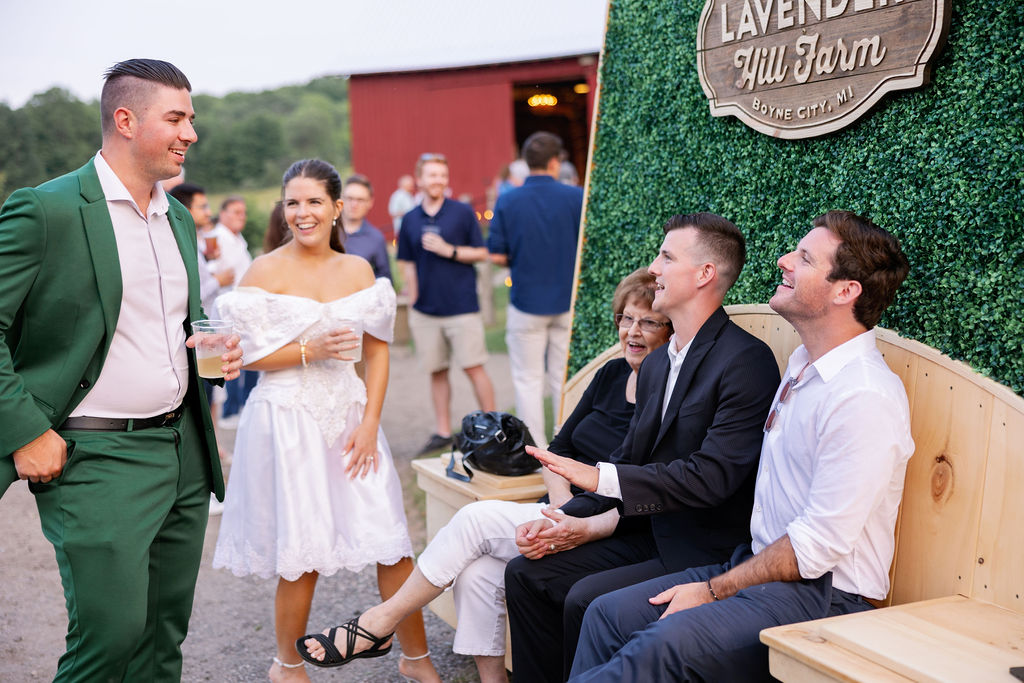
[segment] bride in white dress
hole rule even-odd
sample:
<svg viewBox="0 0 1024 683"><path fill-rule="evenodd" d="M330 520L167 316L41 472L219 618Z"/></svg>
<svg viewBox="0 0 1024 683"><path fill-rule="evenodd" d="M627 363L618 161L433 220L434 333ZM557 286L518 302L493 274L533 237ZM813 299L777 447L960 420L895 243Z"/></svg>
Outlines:
<svg viewBox="0 0 1024 683"><path fill-rule="evenodd" d="M233 464L213 564L239 575L279 576L275 607L276 655L268 676L275 681L309 681L293 643L304 634L317 578L344 569L355 571L376 563L381 597L387 599L412 572L412 549L406 526L399 479L379 421L389 373L389 351L395 312L395 294L388 279L375 280L370 265L361 258L342 253L336 222L341 212L341 180L333 166L315 159L294 163L284 175L283 208L291 240L252 263L239 288L217 300L222 317L232 320L243 340L245 368L264 371L240 417ZM416 613L396 629L403 651L400 672L422 682L439 680L427 653L421 613ZM366 384L357 377L350 359L358 338L343 320L363 322L362 353L366 367Z"/></svg>

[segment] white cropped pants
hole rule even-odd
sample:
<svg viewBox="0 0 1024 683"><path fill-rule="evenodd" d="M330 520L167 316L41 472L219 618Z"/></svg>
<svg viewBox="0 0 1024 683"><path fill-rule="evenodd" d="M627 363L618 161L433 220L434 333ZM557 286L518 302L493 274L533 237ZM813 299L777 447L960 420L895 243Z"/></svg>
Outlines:
<svg viewBox="0 0 1024 683"><path fill-rule="evenodd" d="M505 605L504 572L506 563L520 554L515 542L515 530L519 525L542 517L541 510L546 504L487 500L474 502L461 508L436 535L417 560L418 567L426 579L436 587L445 587L454 580L453 592L458 622L452 650L458 654L496 656L505 654Z"/></svg>

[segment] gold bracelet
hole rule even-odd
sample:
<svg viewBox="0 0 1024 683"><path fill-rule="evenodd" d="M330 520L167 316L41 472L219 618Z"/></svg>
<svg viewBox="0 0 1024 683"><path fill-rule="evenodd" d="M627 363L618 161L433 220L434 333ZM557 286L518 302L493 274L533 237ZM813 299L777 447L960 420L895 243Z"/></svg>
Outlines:
<svg viewBox="0 0 1024 683"><path fill-rule="evenodd" d="M306 347L307 339L303 338L299 340L301 361L303 368L308 367L306 352Z"/></svg>

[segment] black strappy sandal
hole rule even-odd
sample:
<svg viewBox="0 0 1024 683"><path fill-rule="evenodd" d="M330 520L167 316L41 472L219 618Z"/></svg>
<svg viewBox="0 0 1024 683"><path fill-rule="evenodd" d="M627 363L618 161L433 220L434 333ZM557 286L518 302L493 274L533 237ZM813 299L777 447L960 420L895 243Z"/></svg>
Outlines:
<svg viewBox="0 0 1024 683"><path fill-rule="evenodd" d="M355 659L379 657L388 654L392 648L392 644L382 647L387 641L393 637L394 633L381 637L377 637L359 625L357 617L337 627L331 628L327 635L321 634L310 634L299 638L296 642L296 650L303 660L315 666L323 668L331 668L341 666ZM335 635L340 629L347 632L346 641L347 651L351 653L359 636L373 643L369 649L344 657L334 644ZM311 638L317 640L325 650L325 656L323 660L318 660L310 655L305 645L305 641Z"/></svg>

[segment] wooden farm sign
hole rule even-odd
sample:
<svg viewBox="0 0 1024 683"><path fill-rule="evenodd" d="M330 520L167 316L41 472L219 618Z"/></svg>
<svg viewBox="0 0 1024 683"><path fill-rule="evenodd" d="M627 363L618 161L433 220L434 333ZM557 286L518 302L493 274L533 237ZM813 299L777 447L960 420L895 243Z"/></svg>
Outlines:
<svg viewBox="0 0 1024 683"><path fill-rule="evenodd" d="M714 116L733 115L761 133L789 139L813 137L841 129L860 118L889 91L919 87L929 81L929 62L944 42L950 20L950 0L707 0L698 26L697 61L700 80Z"/></svg>

